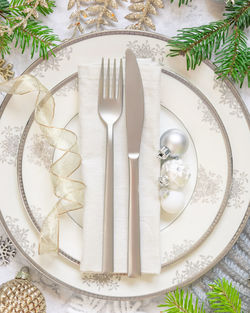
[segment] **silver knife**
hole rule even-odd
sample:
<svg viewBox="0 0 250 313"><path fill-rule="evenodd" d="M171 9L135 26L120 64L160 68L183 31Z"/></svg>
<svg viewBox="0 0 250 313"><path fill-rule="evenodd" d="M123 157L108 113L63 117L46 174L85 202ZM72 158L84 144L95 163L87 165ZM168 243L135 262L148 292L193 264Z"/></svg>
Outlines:
<svg viewBox="0 0 250 313"><path fill-rule="evenodd" d="M126 49L126 62L125 85L126 116L127 139L129 170L129 208L128 231L128 277L134 277L139 276L141 273L140 241L140 225L139 192L139 162L141 138L142 134L144 118L144 97L143 86L140 72L135 55L130 49Z"/></svg>

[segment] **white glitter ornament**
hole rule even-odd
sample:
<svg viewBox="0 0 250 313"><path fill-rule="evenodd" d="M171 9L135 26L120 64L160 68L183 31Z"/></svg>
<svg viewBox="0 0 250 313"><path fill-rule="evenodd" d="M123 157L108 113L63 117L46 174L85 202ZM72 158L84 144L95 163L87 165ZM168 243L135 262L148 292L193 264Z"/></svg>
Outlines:
<svg viewBox="0 0 250 313"><path fill-rule="evenodd" d="M168 187L169 183L168 177L164 175L165 176L160 176L159 179L159 184L161 188L166 187Z"/></svg>
<svg viewBox="0 0 250 313"><path fill-rule="evenodd" d="M164 163L163 164L161 170L161 175L162 177L166 177L167 180L168 178L168 188L174 190L178 190L183 188L187 183L190 177L190 171L187 165L185 165L181 159L171 159L173 160L169 160Z"/></svg>
<svg viewBox="0 0 250 313"><path fill-rule="evenodd" d="M170 214L176 214L180 212L184 207L185 202L184 195L181 191L170 190L168 196L162 196L161 199L161 207L164 212Z"/></svg>

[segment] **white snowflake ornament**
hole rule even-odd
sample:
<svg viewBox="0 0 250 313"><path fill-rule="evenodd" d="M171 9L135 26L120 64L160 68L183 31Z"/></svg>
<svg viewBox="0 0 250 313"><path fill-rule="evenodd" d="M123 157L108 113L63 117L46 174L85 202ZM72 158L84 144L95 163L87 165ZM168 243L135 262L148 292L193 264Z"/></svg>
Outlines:
<svg viewBox="0 0 250 313"><path fill-rule="evenodd" d="M0 265L6 265L10 263L11 259L13 259L15 256L17 252L15 247L9 238L7 236L4 240L2 236L0 236Z"/></svg>
<svg viewBox="0 0 250 313"><path fill-rule="evenodd" d="M179 190L183 188L187 183L190 177L190 171L187 165L185 165L181 159L172 159L163 163L161 170L161 176L166 178L167 181L168 179L168 188L171 190Z"/></svg>

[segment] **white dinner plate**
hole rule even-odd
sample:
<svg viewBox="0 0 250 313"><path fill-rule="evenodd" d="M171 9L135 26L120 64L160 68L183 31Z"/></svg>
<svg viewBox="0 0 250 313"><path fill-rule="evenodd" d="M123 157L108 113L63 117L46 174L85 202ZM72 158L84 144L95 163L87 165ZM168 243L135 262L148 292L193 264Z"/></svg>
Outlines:
<svg viewBox="0 0 250 313"><path fill-rule="evenodd" d="M245 110L241 100L230 83L216 82L213 70L208 64L204 64L195 72L186 72L183 58L166 59L166 37L150 33L125 31L112 31L88 35L64 44L57 49L58 58L47 61L37 60L27 71L37 76L46 87L50 88L59 83L62 76L66 77L76 71L78 63L87 62L101 56L118 57L123 56L127 47L133 48L138 57L151 57L172 72L179 73L176 77L164 74L162 93L163 104L178 117L175 124L189 132L197 150L200 135L198 131L194 131L196 123L202 122L200 130L204 131L203 148L197 152L198 176L195 192L183 213L172 223L166 223L161 233L167 233L176 228L168 242L174 243L169 250L167 241L163 241L163 263L171 263L176 257L185 255L181 260L165 267L159 276L144 276L139 280L118 276L88 274L81 278L78 266L68 262L64 257L37 256L38 233L20 205L20 200L15 195L17 191L16 175L14 165L8 163L15 163L15 155L8 152L5 144L0 152L2 156L1 173L5 173L0 180L2 190L6 190L3 195L1 211L3 224L13 240L30 261L41 271L53 279L78 290L99 297L122 299L156 294L188 283L203 274L229 249L245 223L248 203L248 173L247 155L249 151L249 133ZM17 141L33 109L30 95L20 96L6 97L2 106L2 118L0 124L1 141ZM182 230L193 229L201 220L216 199L219 194L220 205L210 219L205 229L191 243L182 236ZM210 100L220 115L228 133L234 162L234 178L232 191L224 213L220 211L227 195L231 166L230 146L227 141L223 126L213 109L208 108L206 97ZM213 161L209 172L199 161L205 151L210 154ZM245 144L241 146L232 129L237 129ZM25 183L35 182L34 178L30 179L24 162ZM192 203L197 204L195 214L187 214ZM68 221L76 230L73 235L81 228L68 217ZM222 156L225 163L218 170L216 166ZM70 95L74 88L68 86L63 92ZM197 115L192 115L195 106L200 115L197 122ZM38 134L33 125L29 136ZM38 171L39 164L26 165ZM215 227L209 237L207 231L211 225ZM40 205L39 195L45 193L42 189L37 196L39 201L35 206ZM61 247L64 251L72 253L66 245ZM75 249L73 256L78 258L79 249ZM65 125L69 119L68 115L61 122ZM62 96L63 87L56 97L66 98ZM193 84L188 82L179 76L188 78ZM196 96L196 102L189 101L192 97ZM47 171L42 171L46 181ZM186 255L187 248L193 251ZM52 208L54 199L50 196ZM214 141L210 138L218 138L218 142ZM24 161L29 155L25 153ZM48 161L44 155L44 163ZM31 190L25 186L26 192ZM190 245L198 249L190 249ZM236 189L240 182L241 188ZM192 177L196 177L194 170ZM39 213L38 209L33 211ZM222 214L221 219L217 218Z"/></svg>
<svg viewBox="0 0 250 313"><path fill-rule="evenodd" d="M219 118L212 110L212 106L205 98L195 93L190 84L183 84L183 80L175 74L165 71L162 75L162 90L171 85L173 89L179 91L172 100L166 94L162 96L161 123L161 133L172 128L178 128L183 130L189 138L190 146L184 157L184 162L188 164L191 171L191 178L183 192L185 196L185 211L177 216L162 214L161 221L162 267L172 263L192 250L205 239L212 230L222 213L228 200L232 177L231 150L227 135ZM34 124L32 115L23 132L19 148L18 165L17 169L19 186L24 205L35 226L39 232L43 221L51 209L52 201L57 202L53 195L53 188L50 182L49 166L52 159L53 149L48 145L38 126ZM54 87L51 92L54 96L57 109L55 116L57 127L63 127L67 122L67 128L74 131L79 137L80 133L77 112L77 74L67 78ZM60 244L61 254L78 265L81 257L81 238L82 210L71 212L69 217L63 219L63 227L61 233ZM203 175L208 175L212 181L217 178L217 181L203 197L201 210L200 193L204 183ZM176 245L183 245L183 242L188 242L186 249L173 255L174 250ZM203 121L204 112L209 115L213 124L213 128ZM214 162L214 153L210 146L217 150L217 162ZM185 105L188 109L188 113L183 107L183 99L185 99ZM69 86L76 86L70 90ZM209 201L212 195L213 201ZM42 161L46 159L46 164Z"/></svg>

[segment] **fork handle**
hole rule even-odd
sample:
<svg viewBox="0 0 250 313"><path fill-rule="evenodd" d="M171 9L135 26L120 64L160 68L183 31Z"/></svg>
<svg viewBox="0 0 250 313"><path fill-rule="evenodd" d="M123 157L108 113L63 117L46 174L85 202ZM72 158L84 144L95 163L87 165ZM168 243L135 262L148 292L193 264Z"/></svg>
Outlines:
<svg viewBox="0 0 250 313"><path fill-rule="evenodd" d="M114 263L113 259L114 253L114 220L113 222L114 215L114 211L113 207L114 203L114 184L113 180L114 176L113 174L114 170L113 155L113 125L108 125L107 128L106 153L105 183L104 208L104 214L103 237L103 248L102 271L105 273L112 273L114 270Z"/></svg>
<svg viewBox="0 0 250 313"><path fill-rule="evenodd" d="M139 153L134 155L129 155L129 202L128 233L128 277L138 277L141 273L141 268L140 245L140 225L139 202Z"/></svg>

